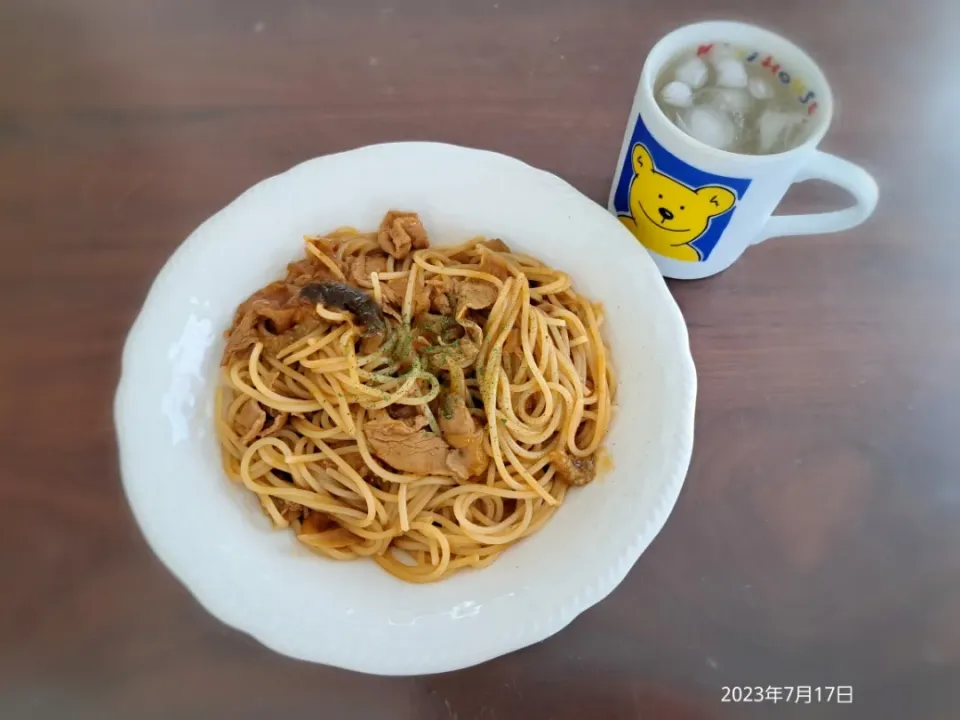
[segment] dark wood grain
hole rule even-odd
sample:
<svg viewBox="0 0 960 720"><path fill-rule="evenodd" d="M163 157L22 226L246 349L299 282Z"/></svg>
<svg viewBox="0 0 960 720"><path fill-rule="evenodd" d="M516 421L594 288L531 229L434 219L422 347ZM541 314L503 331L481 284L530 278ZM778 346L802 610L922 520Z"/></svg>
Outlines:
<svg viewBox="0 0 960 720"><path fill-rule="evenodd" d="M665 3L616 0L372 1L10 0L0 3L0 291L3 337L0 369L0 717L158 720L279 717L453 719L677 718L956 718L960 712L960 303L958 99L953 62L960 13L952 0L812 0L802 3L737 0L727 14L781 30L820 60L838 96L838 116L823 146L870 167L881 185L881 205L870 223L843 235L776 240L756 248L720 277L670 286L688 319L700 380L696 450L684 491L667 526L617 591L551 640L476 668L422 679L373 678L287 660L213 621L153 558L134 525L120 491L110 410L122 340L156 271L189 231L251 184L309 157L375 142L418 138L491 148L560 174L598 202L606 198L629 104L644 56L656 38L677 25L715 15L707 0ZM721 685L854 685L854 705L737 707L721 704ZM790 194L786 210L824 210L845 201L831 188L810 185Z"/></svg>

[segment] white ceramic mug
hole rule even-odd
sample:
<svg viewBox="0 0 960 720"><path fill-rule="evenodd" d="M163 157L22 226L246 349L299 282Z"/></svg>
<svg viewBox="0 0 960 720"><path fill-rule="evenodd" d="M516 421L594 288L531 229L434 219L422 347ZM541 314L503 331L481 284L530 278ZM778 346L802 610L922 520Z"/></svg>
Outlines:
<svg viewBox="0 0 960 720"><path fill-rule="evenodd" d="M636 92L608 205L650 252L664 276L679 279L703 278L720 272L736 261L748 246L776 236L833 232L852 228L867 219L875 208L879 192L875 181L865 170L843 159L816 149L832 119L833 100L829 85L816 63L796 45L769 31L743 23L718 21L693 24L674 31L658 41L647 57ZM654 85L662 69L682 51L695 48L704 53L715 42L730 43L744 62L756 62L771 73L771 80L789 86L808 119L805 140L796 148L770 155L745 155L714 149L685 134L666 117L654 99ZM792 183L811 179L822 179L845 188L855 197L855 205L842 210L817 214L772 215Z"/></svg>

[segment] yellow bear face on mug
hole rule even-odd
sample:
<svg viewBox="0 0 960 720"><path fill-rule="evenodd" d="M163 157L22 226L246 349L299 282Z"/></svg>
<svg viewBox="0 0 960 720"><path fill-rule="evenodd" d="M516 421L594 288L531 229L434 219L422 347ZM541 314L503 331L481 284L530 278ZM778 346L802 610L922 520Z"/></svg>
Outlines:
<svg viewBox="0 0 960 720"><path fill-rule="evenodd" d="M736 196L730 189L717 185L709 185L695 190L656 170L649 152L642 143L637 143L632 149L632 163L635 174L630 184L629 195L630 215L620 215L620 220L645 247L663 256L686 262L699 262L702 254L691 244L707 229L710 219L731 210L736 201Z"/></svg>

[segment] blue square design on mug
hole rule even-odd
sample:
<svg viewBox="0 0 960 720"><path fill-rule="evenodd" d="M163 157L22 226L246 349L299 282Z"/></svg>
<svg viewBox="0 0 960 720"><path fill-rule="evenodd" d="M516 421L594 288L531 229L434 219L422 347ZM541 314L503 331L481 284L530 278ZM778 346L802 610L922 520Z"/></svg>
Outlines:
<svg viewBox="0 0 960 720"><path fill-rule="evenodd" d="M656 141L638 116L614 196L614 209L620 220L647 249L665 257L684 262L703 262L710 256L750 184L751 179L733 178L707 173L680 160Z"/></svg>

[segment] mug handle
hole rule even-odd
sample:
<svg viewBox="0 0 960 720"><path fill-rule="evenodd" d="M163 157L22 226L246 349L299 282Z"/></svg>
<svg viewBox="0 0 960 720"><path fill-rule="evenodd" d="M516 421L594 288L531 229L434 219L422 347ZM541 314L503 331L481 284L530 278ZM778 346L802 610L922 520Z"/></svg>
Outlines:
<svg viewBox="0 0 960 720"><path fill-rule="evenodd" d="M842 210L820 213L771 216L754 245L772 237L835 232L852 228L862 223L873 213L878 201L878 186L873 177L862 168L842 158L817 150L810 162L799 173L794 182L819 179L835 184L849 191L857 201L854 205Z"/></svg>

